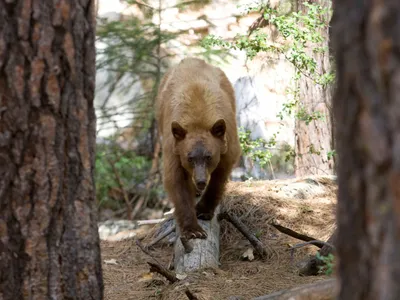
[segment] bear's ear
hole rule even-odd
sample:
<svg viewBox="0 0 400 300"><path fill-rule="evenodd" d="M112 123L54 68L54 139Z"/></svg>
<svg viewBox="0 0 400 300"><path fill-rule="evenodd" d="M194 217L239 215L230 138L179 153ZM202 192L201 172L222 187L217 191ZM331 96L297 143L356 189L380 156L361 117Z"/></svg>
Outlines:
<svg viewBox="0 0 400 300"><path fill-rule="evenodd" d="M171 129L172 133L176 140L180 141L184 139L186 135L187 131L183 128L182 127L178 122L174 121L171 124Z"/></svg>
<svg viewBox="0 0 400 300"><path fill-rule="evenodd" d="M222 138L224 135L226 131L226 124L224 119L220 119L216 121L211 129L211 131L212 135L218 138Z"/></svg>

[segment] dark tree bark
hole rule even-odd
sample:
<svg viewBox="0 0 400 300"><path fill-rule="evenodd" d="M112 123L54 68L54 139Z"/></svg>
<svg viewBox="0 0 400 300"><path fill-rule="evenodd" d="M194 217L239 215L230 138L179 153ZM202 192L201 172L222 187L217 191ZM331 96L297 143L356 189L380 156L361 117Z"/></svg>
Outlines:
<svg viewBox="0 0 400 300"><path fill-rule="evenodd" d="M316 45L310 45L306 51L308 56L313 58L316 63L316 74L310 76L307 72L303 72L299 81L299 99L305 114L309 115L318 112L322 114L324 118L313 120L308 124L302 119L296 118L295 131L296 144L295 145L296 154L295 159L295 170L296 176L315 175L325 175L334 173L334 159L328 159L328 152L334 150L334 143L332 127L333 124L332 119L331 104L332 90L331 86L324 86L315 82L317 76L329 72L331 68L330 55L328 50L322 53L313 51ZM324 40L319 47L328 47L329 26L319 31ZM331 0L313 0L307 2L315 3L327 8L331 7ZM306 12L308 8L303 5L304 0L297 0L298 10ZM328 24L330 15L326 14L324 22Z"/></svg>
<svg viewBox="0 0 400 300"><path fill-rule="evenodd" d="M400 0L365 1L345 0L335 0L334 5L334 15L332 23L332 44L336 62L337 76L337 88L334 95L333 104L336 123L338 150L338 177L339 183L337 216L338 220L338 230L337 251L339 258L338 271L340 279L340 291L338 299L365 300L400 300L400 104Z"/></svg>
<svg viewBox="0 0 400 300"><path fill-rule="evenodd" d="M34 0L0 0L0 300L36 299L103 299L103 287L94 186L95 116L93 105L95 81L95 25L94 0L69 1L61 0L50 1Z"/></svg>

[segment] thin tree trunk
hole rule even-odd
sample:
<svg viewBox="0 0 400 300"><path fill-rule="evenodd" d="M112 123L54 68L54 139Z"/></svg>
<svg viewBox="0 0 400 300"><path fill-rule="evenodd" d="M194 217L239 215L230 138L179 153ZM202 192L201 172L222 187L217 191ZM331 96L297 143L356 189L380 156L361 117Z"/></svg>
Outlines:
<svg viewBox="0 0 400 300"><path fill-rule="evenodd" d="M394 0L371 1L337 0L334 3L334 15L332 23L332 43L335 56L338 82L333 101L336 124L338 149L338 172L339 186L337 215L338 219L338 230L337 251L339 258L338 271L340 279L339 299L364 300L391 300L400 299L400 155L400 35L400 1Z"/></svg>
<svg viewBox="0 0 400 300"><path fill-rule="evenodd" d="M334 173L334 159L328 159L328 152L334 150L331 113L331 87L318 84L315 81L316 77L330 71L331 67L328 50L322 53L313 51L316 45L310 45L307 51L307 55L315 60L316 64L316 74L309 76L303 73L299 81L299 98L301 105L301 115L311 115L318 112L323 115L323 119L316 119L307 124L304 119L296 118L295 131L296 144L295 169L296 176L317 175L329 175ZM318 45L328 47L328 26L319 33L324 39L323 45ZM331 0L314 0L309 2L316 3L329 9ZM304 0L298 0L298 9L304 12L308 9L302 4ZM328 14L324 20L327 25L329 21Z"/></svg>
<svg viewBox="0 0 400 300"><path fill-rule="evenodd" d="M0 300L35 299L103 299L103 287L94 185L95 131L96 121L93 105L95 81L95 21L94 0L70 1L0 0Z"/></svg>

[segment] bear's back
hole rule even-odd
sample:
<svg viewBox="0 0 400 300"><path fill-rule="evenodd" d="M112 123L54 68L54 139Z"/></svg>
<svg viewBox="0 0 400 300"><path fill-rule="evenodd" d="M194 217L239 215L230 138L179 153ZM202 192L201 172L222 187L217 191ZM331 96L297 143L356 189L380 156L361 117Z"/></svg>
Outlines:
<svg viewBox="0 0 400 300"><path fill-rule="evenodd" d="M222 118L229 121L236 120L236 115L235 98L233 88L231 84L222 70L208 64L203 60L189 57L182 60L179 64L174 67L170 68L161 81L157 101L157 117L161 131L165 128L169 131L169 124L173 121L177 121L188 130L207 129L211 127L217 119ZM229 125L236 126L236 122Z"/></svg>

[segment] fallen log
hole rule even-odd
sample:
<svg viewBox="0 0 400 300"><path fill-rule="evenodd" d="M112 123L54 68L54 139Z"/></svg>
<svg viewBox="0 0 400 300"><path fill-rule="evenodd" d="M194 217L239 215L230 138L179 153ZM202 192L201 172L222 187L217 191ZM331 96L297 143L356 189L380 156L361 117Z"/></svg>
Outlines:
<svg viewBox="0 0 400 300"><path fill-rule="evenodd" d="M279 291L272 294L267 295L254 298L252 300L333 300L336 298L337 290L337 283L336 279L329 279L314 283L300 286L290 289Z"/></svg>
<svg viewBox="0 0 400 300"><path fill-rule="evenodd" d="M207 239L195 239L182 242L178 226L176 226L176 233L177 237L175 242L174 255L174 270L180 274L191 272L199 269L211 267L212 268L219 268L220 242L220 225L217 216L219 213L219 206L215 212L215 216L211 221L199 220L198 221L200 225L207 233Z"/></svg>

